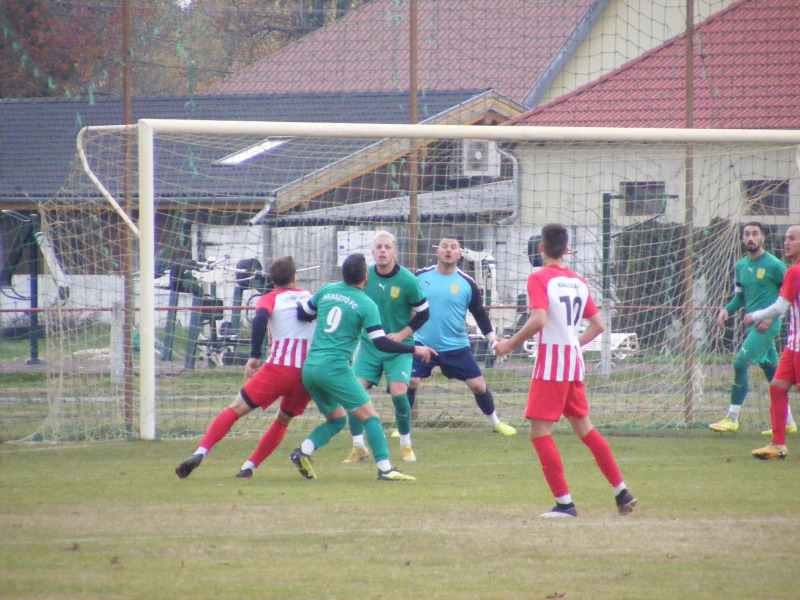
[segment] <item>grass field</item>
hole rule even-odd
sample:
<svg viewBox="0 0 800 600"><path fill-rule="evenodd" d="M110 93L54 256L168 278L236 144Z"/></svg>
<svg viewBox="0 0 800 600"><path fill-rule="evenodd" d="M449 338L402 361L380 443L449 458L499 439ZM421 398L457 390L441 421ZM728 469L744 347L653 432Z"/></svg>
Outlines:
<svg viewBox="0 0 800 600"><path fill-rule="evenodd" d="M570 599L796 599L800 593L800 453L790 437L790 457L783 461L759 462L748 451L766 441L756 431L725 437L702 430L617 435L606 433L629 485L640 500L636 512L628 517L617 516L610 490L583 445L565 432L556 435L580 518L554 521L536 518L553 504L526 433L504 439L483 429L421 430L414 435L419 462L403 468L419 478L413 483L377 482L374 464L340 465L349 450L349 436L341 435L314 457L318 480L303 480L286 457L302 436L290 430L284 443L249 481L233 478L257 439L242 437L224 440L187 480L177 480L173 468L194 449L197 440L142 442L103 442L71 445L9 444L1 445L0 508L2 598L205 599L209 598L406 599L495 598Z"/></svg>

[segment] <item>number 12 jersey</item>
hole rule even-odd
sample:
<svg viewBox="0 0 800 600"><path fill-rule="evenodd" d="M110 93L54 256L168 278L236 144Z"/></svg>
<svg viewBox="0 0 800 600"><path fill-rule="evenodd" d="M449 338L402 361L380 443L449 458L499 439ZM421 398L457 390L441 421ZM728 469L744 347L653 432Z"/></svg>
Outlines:
<svg viewBox="0 0 800 600"><path fill-rule="evenodd" d="M586 281L568 268L556 265L550 265L529 276L527 285L530 308L546 310L547 322L537 335L538 351L533 374L534 379L550 381L582 381L584 377L585 367L578 339L581 320L596 315L598 310L590 294Z"/></svg>

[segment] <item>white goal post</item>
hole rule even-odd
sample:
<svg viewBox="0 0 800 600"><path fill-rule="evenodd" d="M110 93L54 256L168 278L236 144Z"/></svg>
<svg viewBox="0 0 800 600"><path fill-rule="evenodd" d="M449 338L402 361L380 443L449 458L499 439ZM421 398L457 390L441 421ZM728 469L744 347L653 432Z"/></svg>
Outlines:
<svg viewBox="0 0 800 600"><path fill-rule="evenodd" d="M692 144L765 144L792 147L800 146L800 130L738 130L583 128L557 127L378 124L313 123L142 119L132 126L88 127L81 131L80 136L89 131L136 129L138 136L138 227L123 212L85 163L83 167L94 183L139 239L139 271L143 274L139 279L139 327L140 345L139 434L142 439L151 440L156 436L156 334L154 278L143 275L155 272L155 221L156 175L154 171L154 150L157 136L164 134L247 136L294 138L339 138L385 140L487 140L499 142L545 143L624 143L685 145L687 156L691 157ZM604 356L606 364L610 357Z"/></svg>

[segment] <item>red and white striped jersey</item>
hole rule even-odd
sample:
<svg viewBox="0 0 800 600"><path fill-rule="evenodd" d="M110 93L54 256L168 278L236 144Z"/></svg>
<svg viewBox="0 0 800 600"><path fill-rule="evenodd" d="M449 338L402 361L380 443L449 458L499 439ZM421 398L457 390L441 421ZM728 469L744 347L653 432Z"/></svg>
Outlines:
<svg viewBox="0 0 800 600"><path fill-rule="evenodd" d="M528 276L528 293L531 309L541 309L546 311L548 321L537 335L538 352L533 374L533 379L553 381L582 381L584 377L585 367L578 339L581 320L596 315L598 310L590 294L586 281L568 268L555 265L550 265Z"/></svg>
<svg viewBox="0 0 800 600"><path fill-rule="evenodd" d="M786 347L795 352L800 352L800 262L789 268L785 273L781 289L779 295L784 298L789 302L789 333L786 342Z"/></svg>
<svg viewBox="0 0 800 600"><path fill-rule="evenodd" d="M279 288L260 297L255 309L266 309L269 314L268 324L270 339L270 352L265 362L280 365L301 368L306 356L315 328L315 322L300 321L297 317L296 303L311 298L312 294L308 290Z"/></svg>

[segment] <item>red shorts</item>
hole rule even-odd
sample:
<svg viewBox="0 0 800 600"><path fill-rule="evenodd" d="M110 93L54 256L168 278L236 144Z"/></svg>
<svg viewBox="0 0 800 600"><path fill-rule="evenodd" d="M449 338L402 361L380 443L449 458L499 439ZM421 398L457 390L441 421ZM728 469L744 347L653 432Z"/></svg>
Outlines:
<svg viewBox="0 0 800 600"><path fill-rule="evenodd" d="M585 391L584 381L555 381L532 379L529 391L525 419L537 419L556 422L562 417L584 417L588 415L588 404Z"/></svg>
<svg viewBox="0 0 800 600"><path fill-rule="evenodd" d="M795 385L800 384L800 352L793 351L788 348L784 348L779 361L773 380L775 379L788 382Z"/></svg>
<svg viewBox="0 0 800 600"><path fill-rule="evenodd" d="M253 408L260 407L263 411L274 403L276 399L281 398L280 408L284 412L295 417L303 414L311 398L302 383L300 368L265 363L252 378L247 381L242 388L241 394L247 404Z"/></svg>

